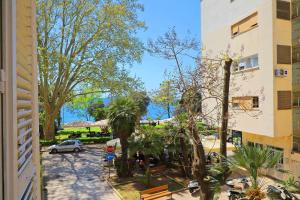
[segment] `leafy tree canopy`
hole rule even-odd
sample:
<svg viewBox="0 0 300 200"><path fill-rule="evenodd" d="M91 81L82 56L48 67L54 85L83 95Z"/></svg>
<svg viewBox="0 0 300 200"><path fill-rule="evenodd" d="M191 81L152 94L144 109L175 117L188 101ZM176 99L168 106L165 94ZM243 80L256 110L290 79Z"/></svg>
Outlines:
<svg viewBox="0 0 300 200"><path fill-rule="evenodd" d="M176 104L177 99L176 90L172 84L173 83L169 80L165 81L164 81L160 84L160 88L156 91L155 90L154 95L152 99L154 103L161 106L167 114L169 118L173 115L173 109Z"/></svg>
<svg viewBox="0 0 300 200"><path fill-rule="evenodd" d="M95 88L102 92L106 92L121 93L122 91L135 86L137 82L136 78L130 77L128 72L122 66L131 64L136 61L140 61L143 50L142 44L136 36L137 30L145 28L144 22L138 19L138 12L143 10L143 6L136 0L37 0L37 28L38 50L39 84L39 91L40 99L43 104L46 116L44 127L44 131L47 139L54 139L53 130L54 119L63 105L77 95L81 93L82 88Z"/></svg>

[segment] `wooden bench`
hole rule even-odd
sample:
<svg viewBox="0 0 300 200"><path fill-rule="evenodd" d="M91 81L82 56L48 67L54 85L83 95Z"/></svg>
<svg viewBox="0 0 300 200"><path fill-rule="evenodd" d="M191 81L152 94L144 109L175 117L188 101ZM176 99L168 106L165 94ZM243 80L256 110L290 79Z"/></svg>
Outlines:
<svg viewBox="0 0 300 200"><path fill-rule="evenodd" d="M167 196L170 196L172 200L172 192L168 191L168 185L163 185L161 186L160 186L148 189L140 192L140 199L143 200L151 200L156 199Z"/></svg>
<svg viewBox="0 0 300 200"><path fill-rule="evenodd" d="M165 165L161 165L156 167L150 168L150 170L149 170L151 174L157 174L162 172L166 170L166 166Z"/></svg>

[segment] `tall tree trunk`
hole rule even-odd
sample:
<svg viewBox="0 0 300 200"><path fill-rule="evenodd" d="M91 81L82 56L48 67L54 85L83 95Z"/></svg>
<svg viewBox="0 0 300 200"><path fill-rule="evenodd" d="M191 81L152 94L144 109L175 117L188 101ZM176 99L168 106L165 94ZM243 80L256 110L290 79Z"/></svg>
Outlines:
<svg viewBox="0 0 300 200"><path fill-rule="evenodd" d="M171 113L170 104L168 102L167 108L167 112L168 118L171 118Z"/></svg>
<svg viewBox="0 0 300 200"><path fill-rule="evenodd" d="M128 158L128 143L127 139L129 138L123 136L123 138L121 135L120 140L122 153L121 158L121 167L120 165L121 171L121 176L124 177L128 177L129 175Z"/></svg>
<svg viewBox="0 0 300 200"><path fill-rule="evenodd" d="M196 178L200 185L200 199L203 200L212 200L214 196L214 193L211 187L211 186L210 182L206 180L208 174L207 169L206 162L206 158L203 143L202 145L201 139L197 130L196 124L193 118L194 117L190 117L189 122L189 130L191 135L193 139L193 155L192 172L194 177Z"/></svg>
<svg viewBox="0 0 300 200"><path fill-rule="evenodd" d="M44 103L45 119L43 131L44 131L44 135L45 139L50 140L54 140L55 138L55 120L57 117L60 110L61 106L57 105L53 105Z"/></svg>
<svg viewBox="0 0 300 200"><path fill-rule="evenodd" d="M184 138L185 134L185 130L186 129L182 128L180 130L179 136L180 135L179 139L180 145L181 150L183 158L182 163L182 168L184 173L186 177L190 177L191 173L190 167L191 168L190 163L188 158L186 144Z"/></svg>
<svg viewBox="0 0 300 200"><path fill-rule="evenodd" d="M56 115L52 115L50 111L47 112L45 109L45 120L43 129L44 133L44 136L46 140L54 140L55 138L55 118L54 116Z"/></svg>
<svg viewBox="0 0 300 200"><path fill-rule="evenodd" d="M221 133L220 152L224 159L225 158L227 157L227 136L228 120L228 116L229 96L230 78L232 59L230 58L225 61L224 70L224 80L223 89L222 108L222 118Z"/></svg>
<svg viewBox="0 0 300 200"><path fill-rule="evenodd" d="M61 114L61 110L59 110L59 111L56 118L57 122L57 127L60 128L61 128L61 120L62 122Z"/></svg>

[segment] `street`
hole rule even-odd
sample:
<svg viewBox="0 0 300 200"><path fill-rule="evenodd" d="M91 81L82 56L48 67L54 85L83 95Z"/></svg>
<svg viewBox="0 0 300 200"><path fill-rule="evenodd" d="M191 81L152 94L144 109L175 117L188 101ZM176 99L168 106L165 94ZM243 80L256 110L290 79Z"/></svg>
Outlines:
<svg viewBox="0 0 300 200"><path fill-rule="evenodd" d="M118 200L120 199L113 191L103 178L105 174L103 168L103 151L101 145L92 145L86 146L86 150L79 153L66 153L50 154L47 152L42 152L42 159L44 182L45 187L47 190L47 200L59 200L63 199L70 200L84 199L106 200Z"/></svg>

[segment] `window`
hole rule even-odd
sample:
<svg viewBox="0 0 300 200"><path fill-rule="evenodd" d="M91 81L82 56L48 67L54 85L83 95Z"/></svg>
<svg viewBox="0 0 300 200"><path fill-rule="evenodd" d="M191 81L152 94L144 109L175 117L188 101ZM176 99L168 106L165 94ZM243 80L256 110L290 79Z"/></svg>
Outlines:
<svg viewBox="0 0 300 200"><path fill-rule="evenodd" d="M68 143L70 142L66 141L59 144L59 146L61 146L68 145Z"/></svg>
<svg viewBox="0 0 300 200"><path fill-rule="evenodd" d="M291 64L291 47L286 45L277 45L277 63L280 64Z"/></svg>
<svg viewBox="0 0 300 200"><path fill-rule="evenodd" d="M252 100L252 107L255 108L259 108L259 97L253 97Z"/></svg>
<svg viewBox="0 0 300 200"><path fill-rule="evenodd" d="M272 155L273 155L277 152L281 154L281 157L278 163L280 165L276 167L282 167L282 166L284 163L284 157L283 150L284 149L271 146L268 146L268 149L269 147L272 151Z"/></svg>
<svg viewBox="0 0 300 200"><path fill-rule="evenodd" d="M285 20L290 20L290 3L286 1L281 0L277 0L277 18Z"/></svg>
<svg viewBox="0 0 300 200"><path fill-rule="evenodd" d="M232 36L235 36L239 34L247 31L258 25L258 16L257 12L247 17L239 22L231 26L231 30Z"/></svg>
<svg viewBox="0 0 300 200"><path fill-rule="evenodd" d="M299 136L295 136L294 134L293 139L293 151L299 153L300 153L300 137Z"/></svg>
<svg viewBox="0 0 300 200"><path fill-rule="evenodd" d="M239 103L234 101L233 99L232 107L235 108L239 108Z"/></svg>
<svg viewBox="0 0 300 200"><path fill-rule="evenodd" d="M291 109L291 103L292 105L291 98L291 91L279 91L277 92L278 110L282 110Z"/></svg>
<svg viewBox="0 0 300 200"><path fill-rule="evenodd" d="M259 108L259 97L255 96L253 97L249 96L245 96L243 97L233 97L232 100L232 108L237 109L251 110L251 109L255 108Z"/></svg>
<svg viewBox="0 0 300 200"><path fill-rule="evenodd" d="M261 148L263 148L263 145L258 143L248 141L247 144L247 145L252 147L257 146Z"/></svg>
<svg viewBox="0 0 300 200"><path fill-rule="evenodd" d="M249 146L254 147L254 142L252 142L248 141L247 144Z"/></svg>
<svg viewBox="0 0 300 200"><path fill-rule="evenodd" d="M233 70L234 72L243 71L249 69L258 68L258 54L257 54L247 57L241 59L239 63L235 62L234 64L233 62Z"/></svg>

